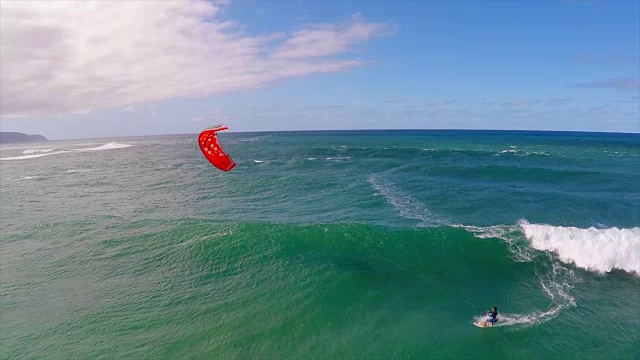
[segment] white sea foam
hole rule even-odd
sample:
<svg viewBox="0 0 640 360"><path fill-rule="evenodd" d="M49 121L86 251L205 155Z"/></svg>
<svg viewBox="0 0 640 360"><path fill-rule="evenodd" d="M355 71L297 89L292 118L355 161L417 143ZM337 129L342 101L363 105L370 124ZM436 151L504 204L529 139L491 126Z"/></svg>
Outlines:
<svg viewBox="0 0 640 360"><path fill-rule="evenodd" d="M260 160L254 160L256 159L252 160L255 162L253 163L263 163L266 161Z"/></svg>
<svg viewBox="0 0 640 360"><path fill-rule="evenodd" d="M498 152L493 155L496 156L500 156L503 154L508 154L508 153L512 154L516 156L528 156L532 155L543 156L549 156L550 154L546 152L538 151L529 152L512 148L513 149L503 150Z"/></svg>
<svg viewBox="0 0 640 360"><path fill-rule="evenodd" d="M61 154L78 152L95 151L100 151L117 149L126 148L134 145L128 144L124 144L113 142L99 146L87 148L73 149L64 150L62 149L27 149L22 153L27 155L11 157L6 157L0 158L0 160L6 161L15 160L22 160L36 158Z"/></svg>
<svg viewBox="0 0 640 360"><path fill-rule="evenodd" d="M72 151L67 151L61 150L63 151L56 151L52 152L40 153L25 155L13 157L8 157L0 158L0 160L6 161L15 160L19 160L36 158L66 153L68 153Z"/></svg>
<svg viewBox="0 0 640 360"><path fill-rule="evenodd" d="M24 154L30 154L43 153L47 153L56 150L55 148L37 148L35 149L27 149L22 152Z"/></svg>
<svg viewBox="0 0 640 360"><path fill-rule="evenodd" d="M524 221L520 223L520 227L532 247L536 249L555 253L561 261L568 264L572 263L581 268L598 273L604 273L617 269L640 275L640 227L625 229L616 228L598 229L593 227L586 229L579 228L533 224Z"/></svg>
<svg viewBox="0 0 640 360"><path fill-rule="evenodd" d="M265 135L263 136L259 136L243 139L238 140L241 142L250 142L259 141L266 138L273 136L271 135Z"/></svg>
<svg viewBox="0 0 640 360"><path fill-rule="evenodd" d="M76 151L100 151L118 149L125 148L133 146L134 145L128 144L124 144L113 142L112 142L100 146L88 148L74 149Z"/></svg>
<svg viewBox="0 0 640 360"><path fill-rule="evenodd" d="M533 249L518 240L521 233L517 226L497 225L486 227L482 227L459 225L452 225L455 227L461 227L469 232L473 233L475 237L484 239L487 238L495 238L500 239L506 242L509 250L513 256L513 260L517 262L530 262L535 255Z"/></svg>
<svg viewBox="0 0 640 360"><path fill-rule="evenodd" d="M91 170L87 169L70 169L65 171L67 172L65 173L73 173L88 172Z"/></svg>
<svg viewBox="0 0 640 360"><path fill-rule="evenodd" d="M402 217L421 221L417 226L434 226L446 224L446 221L432 212L421 202L400 189L393 183L377 175L370 175L367 180L377 192L385 197L386 200Z"/></svg>

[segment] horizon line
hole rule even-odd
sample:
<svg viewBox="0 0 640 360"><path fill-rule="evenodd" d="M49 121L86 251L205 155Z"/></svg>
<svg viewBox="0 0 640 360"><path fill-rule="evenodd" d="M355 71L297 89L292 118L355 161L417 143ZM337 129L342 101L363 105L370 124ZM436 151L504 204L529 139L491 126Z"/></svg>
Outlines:
<svg viewBox="0 0 640 360"><path fill-rule="evenodd" d="M557 133L573 133L596 134L640 135L640 130L636 132L597 131L573 130L551 130L513 129L453 129L439 128L435 129L415 128L388 129L382 128L374 128L370 129L323 129L301 130L265 130L243 131L236 131L230 130L222 133L235 134L276 133L292 133L315 132L380 132L387 131L391 132L414 131L425 131L448 132L462 131L485 132L534 132ZM104 136L81 138L69 138L47 139L47 141L84 140L100 139L121 138L151 137L156 136L169 136L196 135L205 129L204 128L198 132L180 133L154 134L136 135ZM45 135L39 134L26 134L29 135Z"/></svg>

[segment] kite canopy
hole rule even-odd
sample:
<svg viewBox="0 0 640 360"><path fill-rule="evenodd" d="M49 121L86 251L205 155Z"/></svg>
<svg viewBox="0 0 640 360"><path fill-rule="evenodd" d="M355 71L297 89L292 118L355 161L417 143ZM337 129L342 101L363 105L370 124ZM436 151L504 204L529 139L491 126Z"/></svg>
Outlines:
<svg viewBox="0 0 640 360"><path fill-rule="evenodd" d="M218 142L216 134L220 131L228 129L225 125L217 125L216 126L210 127L204 130L200 133L198 141L200 149L207 160L214 166L223 171L228 171L232 169L236 166L235 162L226 154Z"/></svg>

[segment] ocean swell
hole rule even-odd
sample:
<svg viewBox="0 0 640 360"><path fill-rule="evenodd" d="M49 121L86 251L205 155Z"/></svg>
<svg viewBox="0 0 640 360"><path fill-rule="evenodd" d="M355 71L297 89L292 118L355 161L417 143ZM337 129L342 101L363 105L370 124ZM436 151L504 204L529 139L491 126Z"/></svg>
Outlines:
<svg viewBox="0 0 640 360"><path fill-rule="evenodd" d="M430 211L424 204L401 189L392 182L379 175L370 175L367 180L375 191L386 199L387 203L393 207L398 212L401 217L421 221L417 226L424 227L428 227L447 224L447 222L439 216Z"/></svg>

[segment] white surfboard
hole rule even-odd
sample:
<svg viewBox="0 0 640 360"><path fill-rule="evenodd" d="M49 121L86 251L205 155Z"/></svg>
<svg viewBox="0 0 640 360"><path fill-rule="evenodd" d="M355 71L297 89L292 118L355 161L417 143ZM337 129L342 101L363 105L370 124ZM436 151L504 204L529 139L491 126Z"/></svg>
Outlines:
<svg viewBox="0 0 640 360"><path fill-rule="evenodd" d="M486 328L493 327L494 325L488 322L487 323L484 327L482 324L484 321L485 320L480 320L482 321L474 322L473 325L474 325L481 328Z"/></svg>

